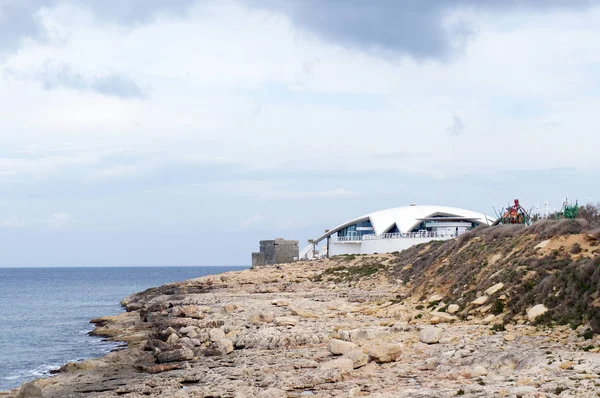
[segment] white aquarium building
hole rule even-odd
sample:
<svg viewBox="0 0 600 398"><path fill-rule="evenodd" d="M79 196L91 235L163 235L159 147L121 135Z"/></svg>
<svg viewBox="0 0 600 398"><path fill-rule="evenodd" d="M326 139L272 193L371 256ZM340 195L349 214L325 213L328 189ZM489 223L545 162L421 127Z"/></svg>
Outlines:
<svg viewBox="0 0 600 398"><path fill-rule="evenodd" d="M346 254L362 254L385 253L403 250L415 245L435 240L445 240L454 238L479 225L490 225L496 220L484 214L458 208L441 206L424 206L412 205L378 211L347 221L329 230L314 240L314 244L310 244L300 252L300 259L311 259L315 257L332 256ZM320 242L324 242L320 251L316 250Z"/></svg>

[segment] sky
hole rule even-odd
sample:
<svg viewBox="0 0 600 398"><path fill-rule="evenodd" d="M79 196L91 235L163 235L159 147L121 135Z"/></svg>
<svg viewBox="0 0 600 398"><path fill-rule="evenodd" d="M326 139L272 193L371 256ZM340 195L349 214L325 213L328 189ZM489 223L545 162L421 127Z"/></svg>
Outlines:
<svg viewBox="0 0 600 398"><path fill-rule="evenodd" d="M126 0L0 0L0 266L120 266L247 265L260 240L280 237L299 240L301 245L343 221L380 209L412 204L450 205L491 214L517 197L527 207L548 203L559 208L566 196L581 203L600 201L600 1L497 1L343 0Z"/></svg>

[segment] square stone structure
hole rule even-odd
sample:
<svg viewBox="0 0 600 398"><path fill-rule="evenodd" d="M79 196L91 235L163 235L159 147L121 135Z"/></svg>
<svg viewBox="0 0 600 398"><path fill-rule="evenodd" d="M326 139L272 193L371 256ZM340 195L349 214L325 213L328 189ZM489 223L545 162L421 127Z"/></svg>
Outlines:
<svg viewBox="0 0 600 398"><path fill-rule="evenodd" d="M260 241L260 251L252 253L252 267L292 262L297 260L299 255L299 242L296 240L287 240L280 238L273 240L264 240Z"/></svg>

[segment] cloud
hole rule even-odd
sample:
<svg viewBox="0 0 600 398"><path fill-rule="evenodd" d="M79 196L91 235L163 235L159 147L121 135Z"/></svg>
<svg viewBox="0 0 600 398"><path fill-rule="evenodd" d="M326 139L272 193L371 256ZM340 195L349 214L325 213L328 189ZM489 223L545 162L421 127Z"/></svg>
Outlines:
<svg viewBox="0 0 600 398"><path fill-rule="evenodd" d="M136 98L140 99L145 97L145 95L135 82L127 77L115 74L111 74L96 79L91 82L90 87L93 91L101 94L123 98Z"/></svg>
<svg viewBox="0 0 600 398"><path fill-rule="evenodd" d="M69 65L61 64L55 67L46 64L45 70L36 77L43 83L43 87L48 90L53 90L61 88L67 88L83 92L88 91L92 91L101 95L117 97L125 99L140 99L145 98L145 94L135 82L127 77L118 74L112 73L102 76L86 77L81 74L74 71Z"/></svg>
<svg viewBox="0 0 600 398"><path fill-rule="evenodd" d="M16 216L12 216L5 219L1 220L0 221L0 227L7 228L20 228L25 226L26 225L26 221L21 217Z"/></svg>
<svg viewBox="0 0 600 398"><path fill-rule="evenodd" d="M47 224L51 227L56 229L60 229L65 227L70 224L71 220L71 216L69 213L63 212L59 212L51 215L47 221Z"/></svg>
<svg viewBox="0 0 600 398"><path fill-rule="evenodd" d="M193 4L197 4L197 0L180 0L174 1L152 0L90 0L83 2L71 0L0 0L0 53L17 50L26 39L44 41L47 37L46 27L40 21L39 14L41 10L54 7L62 4L75 5L89 9L100 21L108 21L131 27L151 22L157 15L183 16Z"/></svg>
<svg viewBox="0 0 600 398"><path fill-rule="evenodd" d="M70 214L65 212L57 212L45 218L31 218L27 219L20 216L11 216L0 221L0 228L19 228L45 226L54 229L61 229L67 226L71 223L72 218Z"/></svg>
<svg viewBox="0 0 600 398"><path fill-rule="evenodd" d="M264 218L261 214L256 214L254 215L249 217L245 219L240 222L241 227L246 228L247 228L263 223L265 219Z"/></svg>
<svg viewBox="0 0 600 398"><path fill-rule="evenodd" d="M42 1L28 0L21 0L17 1L9 0L0 0L0 54L4 51L12 51L17 49L22 44L22 40L27 37L39 39L44 36L44 29L40 24L37 16L37 12L43 3Z"/></svg>
<svg viewBox="0 0 600 398"><path fill-rule="evenodd" d="M464 124L461 118L456 115L453 115L453 120L452 124L448 127L448 131L450 135L454 136L458 136L464 133Z"/></svg>
<svg viewBox="0 0 600 398"><path fill-rule="evenodd" d="M349 47L373 53L388 53L411 56L416 59L446 59L458 49L463 49L466 41L474 35L476 29L474 25L457 18L452 18L453 12L472 9L491 9L498 13L521 8L532 8L537 12L560 8L584 9L596 3L591 0L557 1L527 0L516 0L500 2L489 0L430 1L412 0L401 1L393 0L363 1L332 0L328 1L314 0L247 0L250 4L264 7L285 13L299 27L324 39Z"/></svg>

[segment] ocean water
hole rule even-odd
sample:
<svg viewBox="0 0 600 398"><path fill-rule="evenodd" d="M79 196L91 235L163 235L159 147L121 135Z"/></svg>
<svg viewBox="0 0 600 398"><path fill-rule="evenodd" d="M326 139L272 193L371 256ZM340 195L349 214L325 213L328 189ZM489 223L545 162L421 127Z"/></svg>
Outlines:
<svg viewBox="0 0 600 398"><path fill-rule="evenodd" d="M89 322L94 317L116 314L123 311L120 301L130 294L167 283L233 270L241 270L249 267L110 267L104 268L0 268L0 391L15 387L26 381L43 376L67 362L101 356L119 345L86 334L94 328Z"/></svg>

